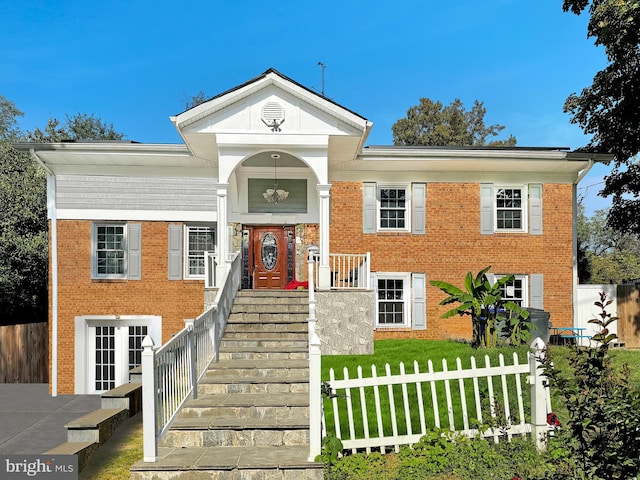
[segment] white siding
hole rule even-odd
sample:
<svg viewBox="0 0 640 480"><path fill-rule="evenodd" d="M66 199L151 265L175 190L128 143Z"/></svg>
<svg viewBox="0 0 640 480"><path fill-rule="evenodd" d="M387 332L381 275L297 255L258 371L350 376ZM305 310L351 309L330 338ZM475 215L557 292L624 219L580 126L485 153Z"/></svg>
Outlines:
<svg viewBox="0 0 640 480"><path fill-rule="evenodd" d="M173 211L196 212L203 211L216 212L216 179L206 178L168 177L130 177L108 176L66 175L57 175L57 208L61 210L112 210Z"/></svg>

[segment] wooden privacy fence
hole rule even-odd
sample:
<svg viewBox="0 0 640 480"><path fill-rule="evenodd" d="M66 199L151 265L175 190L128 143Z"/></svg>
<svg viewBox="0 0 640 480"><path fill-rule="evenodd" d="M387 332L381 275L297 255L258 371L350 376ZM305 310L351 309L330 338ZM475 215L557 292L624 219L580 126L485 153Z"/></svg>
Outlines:
<svg viewBox="0 0 640 480"><path fill-rule="evenodd" d="M472 356L470 368L463 369L461 360L457 358L455 370L449 370L446 359L442 360L442 371L434 371L433 363L429 360L426 372L420 372L418 362L414 362L412 373L407 371L403 363L399 365L399 374L392 374L388 363L382 376L377 373L375 365L371 366L371 376L365 377L360 366L357 370L357 378L351 379L345 367L343 380L335 380L335 372L331 368L329 386L333 397L324 401L323 436L334 435L342 440L345 450L370 452L378 447L383 454L388 447L399 451L399 446L414 444L431 428L444 428L469 436L493 437L496 442L502 437L532 433L541 449L549 428L546 421L547 413L551 412L547 384L538 366L545 344L537 338L537 351L528 354L528 363L519 364L517 353L513 353L513 365L506 365L502 353L497 365L492 366L489 357L485 355L484 366L478 366ZM530 422L525 418L530 411Z"/></svg>
<svg viewBox="0 0 640 480"><path fill-rule="evenodd" d="M0 383L48 383L48 325L46 321L37 323L31 323L0 326Z"/></svg>

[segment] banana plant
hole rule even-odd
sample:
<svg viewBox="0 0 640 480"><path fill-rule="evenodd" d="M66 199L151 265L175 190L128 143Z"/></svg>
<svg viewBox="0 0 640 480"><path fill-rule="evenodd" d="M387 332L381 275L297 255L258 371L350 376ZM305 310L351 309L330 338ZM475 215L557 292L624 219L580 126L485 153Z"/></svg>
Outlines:
<svg viewBox="0 0 640 480"><path fill-rule="evenodd" d="M512 343L520 343L527 339L529 329L528 312L512 301L505 300L502 296L502 287L516 279L513 275L501 277L493 284L488 280L487 273L491 267L489 266L482 270L474 277L472 273L468 272L464 281L464 290L449 283L435 280L430 283L449 295L438 304L443 305L460 304L440 316L444 319L459 315L470 315L472 323L472 344L475 348L482 346L496 346L500 332L507 335Z"/></svg>

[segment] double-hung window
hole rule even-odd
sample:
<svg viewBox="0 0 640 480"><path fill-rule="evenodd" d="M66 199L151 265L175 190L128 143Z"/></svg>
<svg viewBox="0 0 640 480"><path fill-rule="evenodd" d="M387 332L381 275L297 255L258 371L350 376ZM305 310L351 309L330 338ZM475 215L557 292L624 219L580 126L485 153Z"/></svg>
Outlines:
<svg viewBox="0 0 640 480"><path fill-rule="evenodd" d="M376 294L377 326L381 327L390 326L408 326L410 318L409 302L410 298L410 274L377 274L376 281Z"/></svg>
<svg viewBox="0 0 640 480"><path fill-rule="evenodd" d="M92 279L117 279L142 280L142 257L141 253L142 245L142 225L134 223L97 222L92 225Z"/></svg>
<svg viewBox="0 0 640 480"><path fill-rule="evenodd" d="M502 187L498 186L495 190L495 207L496 231L526 231L526 205L527 193L525 187Z"/></svg>
<svg viewBox="0 0 640 480"><path fill-rule="evenodd" d="M127 231L126 224L104 224L96 223L94 226L94 242L95 248L94 252L93 273L95 278L123 278L126 276L127 258Z"/></svg>
<svg viewBox="0 0 640 480"><path fill-rule="evenodd" d="M501 289L502 297L506 300L512 301L522 307L529 307L528 284L528 277L525 275L515 275L515 278L513 282L509 282L503 285ZM496 278L500 278L504 275L496 275Z"/></svg>
<svg viewBox="0 0 640 480"><path fill-rule="evenodd" d="M185 231L185 278L204 278L205 272L205 252L213 253L215 248L215 243L214 228L205 226L186 226Z"/></svg>
<svg viewBox="0 0 640 480"><path fill-rule="evenodd" d="M379 230L383 231L387 230L392 231L407 231L409 228L409 201L408 188L403 186L380 186L378 189L378 201L379 205L378 226Z"/></svg>

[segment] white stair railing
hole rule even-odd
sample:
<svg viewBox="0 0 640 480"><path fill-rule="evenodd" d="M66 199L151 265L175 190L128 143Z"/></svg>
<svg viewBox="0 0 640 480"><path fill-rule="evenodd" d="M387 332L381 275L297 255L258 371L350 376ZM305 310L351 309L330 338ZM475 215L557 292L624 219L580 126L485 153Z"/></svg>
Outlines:
<svg viewBox="0 0 640 480"><path fill-rule="evenodd" d="M310 440L309 461L314 461L317 455L321 454L322 428L321 422L322 418L321 375L321 343L316 331L316 306L314 280L314 264L317 260L319 252L317 247L309 247L308 252L308 277L309 307L308 330L309 354L309 417L310 425L309 436Z"/></svg>
<svg viewBox="0 0 640 480"><path fill-rule="evenodd" d="M214 358L219 360L219 347L236 294L240 286L240 255L236 253L230 263L230 268L225 271L214 304L194 320L187 320L185 328L158 349L154 349L153 340L147 335L143 341L142 366L144 462L157 462L158 443L190 396L197 397L197 383L206 372L208 366Z"/></svg>

